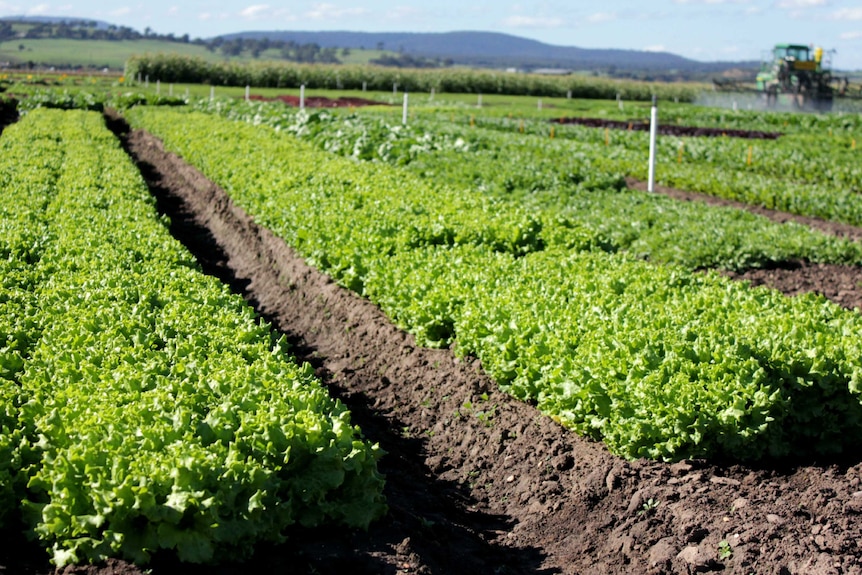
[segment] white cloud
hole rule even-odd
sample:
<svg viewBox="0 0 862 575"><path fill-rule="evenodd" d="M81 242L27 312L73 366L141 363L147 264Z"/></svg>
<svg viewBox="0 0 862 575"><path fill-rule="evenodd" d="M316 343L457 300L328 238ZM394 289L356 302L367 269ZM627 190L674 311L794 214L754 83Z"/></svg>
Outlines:
<svg viewBox="0 0 862 575"><path fill-rule="evenodd" d="M176 15L179 13L180 9L178 6L171 6L167 11L168 15L172 15L170 16Z"/></svg>
<svg viewBox="0 0 862 575"><path fill-rule="evenodd" d="M851 32L841 33L839 37L841 40L853 40L862 39L862 31L855 31Z"/></svg>
<svg viewBox="0 0 862 575"><path fill-rule="evenodd" d="M249 19L255 19L263 17L269 10L271 6L263 4L265 5L252 5L247 7L240 11L239 15L244 18Z"/></svg>
<svg viewBox="0 0 862 575"><path fill-rule="evenodd" d="M601 23L614 21L619 19L618 13L614 12L602 12L598 13L594 13L587 17L587 21L591 23Z"/></svg>
<svg viewBox="0 0 862 575"><path fill-rule="evenodd" d="M738 4L745 4L750 3L750 0L672 0L676 4L709 5Z"/></svg>
<svg viewBox="0 0 862 575"><path fill-rule="evenodd" d="M775 4L778 8L787 9L792 9L796 10L801 9L810 8L827 5L827 0L778 0Z"/></svg>
<svg viewBox="0 0 862 575"><path fill-rule="evenodd" d="M652 52L666 52L668 51L666 46L662 45L650 45L652 46L647 46L643 48L643 51Z"/></svg>
<svg viewBox="0 0 862 575"><path fill-rule="evenodd" d="M360 8L341 8L329 3L314 4L311 9L305 12L303 16L310 19L321 20L335 20L364 15L369 13L368 9Z"/></svg>
<svg viewBox="0 0 862 575"><path fill-rule="evenodd" d="M398 6L384 14L386 20L395 21L424 21L428 15L426 10L409 6Z"/></svg>
<svg viewBox="0 0 862 575"><path fill-rule="evenodd" d="M127 15L133 11L130 7L120 7L109 12L110 16L119 17Z"/></svg>
<svg viewBox="0 0 862 575"><path fill-rule="evenodd" d="M40 4L28 9L26 13L28 15L45 15L50 13L51 9L50 5L46 4Z"/></svg>
<svg viewBox="0 0 862 575"><path fill-rule="evenodd" d="M840 20L862 20L862 8L849 8L845 9L841 9L836 11L831 14L831 19Z"/></svg>
<svg viewBox="0 0 862 575"><path fill-rule="evenodd" d="M551 17L534 17L519 15L515 15L504 19L503 24L508 27L515 28L557 28L563 26L564 22L561 18Z"/></svg>

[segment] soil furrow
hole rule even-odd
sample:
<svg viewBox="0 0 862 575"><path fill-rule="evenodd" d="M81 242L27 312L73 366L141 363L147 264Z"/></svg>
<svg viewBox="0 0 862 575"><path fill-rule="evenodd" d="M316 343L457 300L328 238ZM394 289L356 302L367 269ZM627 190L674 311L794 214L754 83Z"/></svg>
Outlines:
<svg viewBox="0 0 862 575"><path fill-rule="evenodd" d="M743 139L759 139L774 140L782 137L783 133L734 129L712 128L693 126L684 126L669 124L660 124L657 131L661 135L689 137L731 137ZM639 119L624 121L595 118L562 117L550 120L553 123L575 125L580 125L593 128L605 128L617 130L640 131L650 131L650 122Z"/></svg>

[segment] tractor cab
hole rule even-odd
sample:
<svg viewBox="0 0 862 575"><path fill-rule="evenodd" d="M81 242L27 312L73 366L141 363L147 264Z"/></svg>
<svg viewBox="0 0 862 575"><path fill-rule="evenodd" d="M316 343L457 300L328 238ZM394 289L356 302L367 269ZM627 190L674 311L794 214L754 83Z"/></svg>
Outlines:
<svg viewBox="0 0 862 575"><path fill-rule="evenodd" d="M774 47L773 54L773 62L777 64L785 63L790 70L797 71L814 71L818 70L822 59L822 49L819 48L812 51L807 45L783 44L779 44Z"/></svg>

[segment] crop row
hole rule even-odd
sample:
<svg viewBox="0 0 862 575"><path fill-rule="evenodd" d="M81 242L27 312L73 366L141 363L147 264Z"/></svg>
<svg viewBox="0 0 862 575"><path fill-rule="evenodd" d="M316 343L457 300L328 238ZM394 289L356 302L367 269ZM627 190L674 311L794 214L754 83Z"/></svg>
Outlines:
<svg viewBox="0 0 862 575"><path fill-rule="evenodd" d="M48 548L56 565L120 556L142 564L158 551L175 552L184 561L201 562L248 553L256 541L281 541L290 526L315 526L329 521L363 528L383 512L382 479L377 472L378 448L361 439L344 405L330 398L307 366L298 366L288 355L284 344L241 298L199 270L191 255L167 233L142 178L97 113L35 110L0 137L0 184L5 196L0 212L0 334L0 505L7 528L21 523Z"/></svg>
<svg viewBox="0 0 862 575"><path fill-rule="evenodd" d="M324 111L308 113L294 111L279 105L220 101L198 101L196 108L238 120L269 125L307 140L326 151L366 161L379 161L402 167L434 185L438 182L462 188L473 188L498 199L514 202L534 212L542 213L545 220L586 229L606 251L623 250L652 261L676 263L693 269L711 267L743 269L802 258L818 262L841 263L862 263L862 245L829 236L796 224L778 224L741 210L711 207L627 189L623 177L601 156L589 130L583 139L555 139L534 135L471 128L437 120L416 119L408 126L394 125L384 117L364 114L346 116Z"/></svg>
<svg viewBox="0 0 862 575"><path fill-rule="evenodd" d="M701 127L731 132L735 130L766 132L784 134L816 134L836 136L859 134L862 129L862 115L857 113L801 114L765 109L754 110L741 108L734 110L727 107L713 107L685 102L660 101L657 109L661 125ZM478 108L478 98L465 104L463 97L457 98L444 96L427 97L434 106L432 113L461 111L471 113L477 116L502 119L515 115L531 118L554 119L569 116L613 120L628 123L648 123L651 115L651 103L639 101L591 100L558 100L546 101L543 109L538 109L536 100L530 100L526 107L523 101L514 99L501 102L484 100L482 106ZM424 103L421 95L411 96L411 103Z"/></svg>
<svg viewBox="0 0 862 575"><path fill-rule="evenodd" d="M398 91L503 94L565 97L570 93L573 98L596 98L613 99L620 93L627 99L649 101L654 93L663 98L693 101L697 94L697 88L679 85L613 80L575 76L559 77L491 71L460 69L399 69L371 66L314 65L274 62L254 64L232 63L209 63L200 58L163 54L132 57L127 64L127 74L131 77L148 77L150 81L205 84L220 86L246 86L280 88L298 88L302 85L315 89L331 89L391 91L395 85Z"/></svg>
<svg viewBox="0 0 862 575"><path fill-rule="evenodd" d="M675 266L660 266L601 250L590 231L576 224L562 225L470 189L430 183L404 171L376 163L361 163L329 154L265 126L253 126L203 114L136 108L128 113L135 126L148 129L222 187L261 224L267 226L338 281L366 295L424 344L454 344L457 353L477 356L500 385L518 397L536 402L545 412L578 431L604 440L614 451L628 457L673 458L718 455L740 458L828 453L855 448L853 437L862 429L860 317L812 295L789 299L771 290L750 288L712 274L697 274ZM499 241L508 235L519 241Z"/></svg>
<svg viewBox="0 0 862 575"><path fill-rule="evenodd" d="M801 134L758 143L730 138L711 138L707 139L668 137L658 139L657 158L657 183L796 214L862 226L862 172L858 166L862 148L853 147L853 137L827 137ZM580 126L554 126L556 137L571 141L574 149L581 151L602 169L623 173L644 180L648 177L648 164L645 158L648 147L648 134L636 131L608 131ZM519 132L520 122L507 118L473 119L478 126L510 133ZM547 136L550 128L546 123L532 121L524 123L524 131Z"/></svg>

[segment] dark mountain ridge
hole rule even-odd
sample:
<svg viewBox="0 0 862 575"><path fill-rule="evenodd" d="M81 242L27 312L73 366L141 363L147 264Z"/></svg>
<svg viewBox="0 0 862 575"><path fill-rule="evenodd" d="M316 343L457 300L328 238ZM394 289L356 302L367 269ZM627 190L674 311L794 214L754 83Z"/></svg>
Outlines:
<svg viewBox="0 0 862 575"><path fill-rule="evenodd" d="M503 33L474 31L463 31L436 33L381 33L342 31L248 31L220 36L226 40L240 38L291 41L301 44L315 43L322 47L380 49L429 58L449 59L458 64L476 65L481 64L499 67L541 67L583 70L604 68L714 72L734 68L748 68L759 65L754 62L703 62L689 59L667 52L660 52L614 49L589 49L570 46L559 46Z"/></svg>
<svg viewBox="0 0 862 575"><path fill-rule="evenodd" d="M276 30L245 31L204 39L198 38L192 41L187 34L177 37L172 34L158 35L148 27L142 35L129 28L114 26L108 22L68 16L0 16L0 22L22 22L52 26L65 25L90 29L89 37L95 37L112 29L133 32L117 39L123 40L146 38L208 45L215 49L225 48L222 44L249 40L291 43L296 46L313 46L324 50L345 49L379 49L398 56L381 58L395 61L383 65L455 65L504 69L509 68L531 71L546 69L550 71L585 71L613 76L646 79L683 80L690 79L701 80L730 71L752 76L760 62L702 62L666 52L613 49L595 49L554 45L509 34L483 31L419 32L294 31Z"/></svg>

